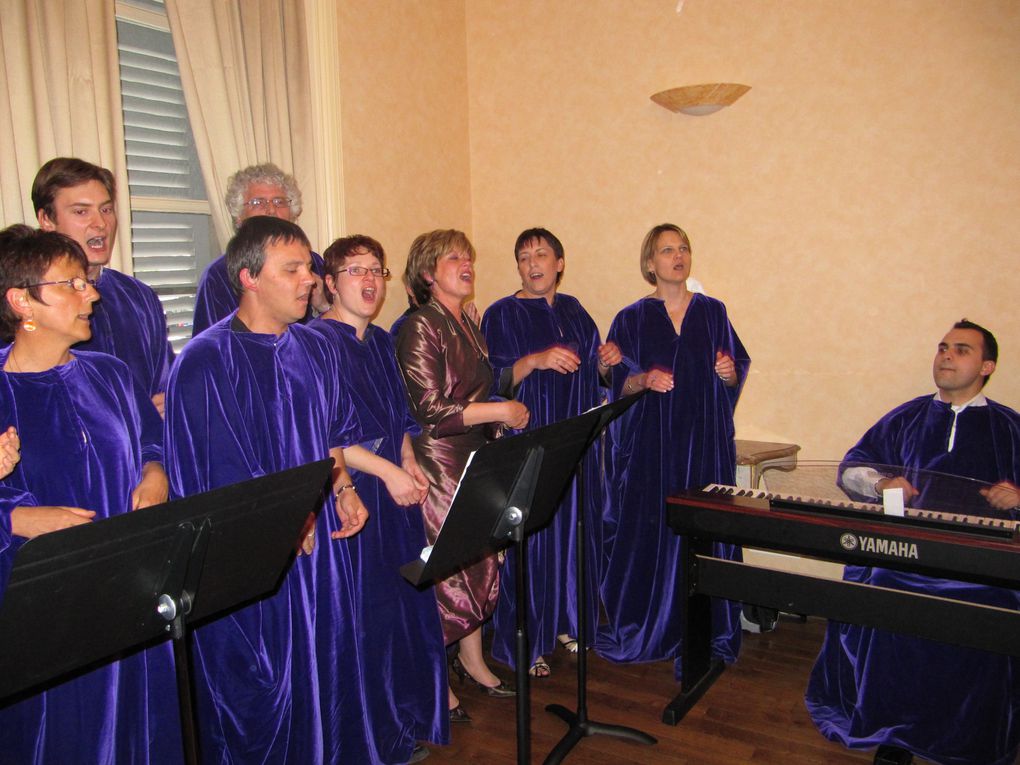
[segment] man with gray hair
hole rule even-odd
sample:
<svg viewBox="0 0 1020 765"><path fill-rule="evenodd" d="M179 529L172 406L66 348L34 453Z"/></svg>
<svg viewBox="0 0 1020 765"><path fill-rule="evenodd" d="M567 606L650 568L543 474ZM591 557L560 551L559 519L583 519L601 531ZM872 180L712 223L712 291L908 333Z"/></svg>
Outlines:
<svg viewBox="0 0 1020 765"><path fill-rule="evenodd" d="M295 179L271 162L247 167L230 176L225 197L225 202L236 230L244 220L260 215L276 217L295 223L302 212L302 195ZM238 296L228 277L225 256L221 256L207 267L199 283L196 298L192 336L195 336L213 324L229 315L238 308ZM311 319L313 309L316 314L329 309L322 286L323 264L320 255L312 252L316 283L305 320Z"/></svg>

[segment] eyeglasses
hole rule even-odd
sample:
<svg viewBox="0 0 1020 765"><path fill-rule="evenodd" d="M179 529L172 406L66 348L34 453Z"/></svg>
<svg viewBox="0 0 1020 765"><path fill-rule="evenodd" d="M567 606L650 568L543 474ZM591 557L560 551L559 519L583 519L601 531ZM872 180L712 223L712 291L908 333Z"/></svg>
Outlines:
<svg viewBox="0 0 1020 765"><path fill-rule="evenodd" d="M355 277L360 277L370 273L375 277L389 278L391 273L388 268L380 267L374 267L370 268L362 266L352 266L338 269L337 273L346 272Z"/></svg>
<svg viewBox="0 0 1020 765"><path fill-rule="evenodd" d="M75 277L70 279L54 281L49 281L27 285L23 285L22 289L26 289L36 287L52 285L68 285L78 292L84 292L87 288L96 286L96 280L79 277Z"/></svg>
<svg viewBox="0 0 1020 765"><path fill-rule="evenodd" d="M292 201L290 198L282 197L275 197L270 199L262 198L255 198L245 201L244 205L255 211L270 209L270 207L278 209L289 207Z"/></svg>

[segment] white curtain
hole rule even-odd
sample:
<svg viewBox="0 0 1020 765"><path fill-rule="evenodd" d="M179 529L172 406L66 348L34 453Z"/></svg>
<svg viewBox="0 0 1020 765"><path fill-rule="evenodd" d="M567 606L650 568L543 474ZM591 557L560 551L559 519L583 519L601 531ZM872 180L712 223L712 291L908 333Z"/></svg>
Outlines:
<svg viewBox="0 0 1020 765"><path fill-rule="evenodd" d="M315 245L323 248L334 233L330 215L321 215L323 205L332 206L337 200L322 199L333 192L319 180L324 173L338 173L339 161L322 156L323 137L316 134L321 112L312 93L308 24L303 0L166 0L168 15L203 176L210 199L217 236L223 246L234 231L223 201L227 178L237 170L252 164L271 161L295 176L302 190L304 211L299 221ZM318 17L322 9L314 6L312 13Z"/></svg>
<svg viewBox="0 0 1020 765"><path fill-rule="evenodd" d="M124 147L114 5L108 0L2 0L2 20L0 24L0 176L0 217L4 226L22 222L35 225L36 218L30 197L31 184L40 165L55 156L74 156L111 169L118 183L117 205L121 232L110 265L131 274L129 194Z"/></svg>

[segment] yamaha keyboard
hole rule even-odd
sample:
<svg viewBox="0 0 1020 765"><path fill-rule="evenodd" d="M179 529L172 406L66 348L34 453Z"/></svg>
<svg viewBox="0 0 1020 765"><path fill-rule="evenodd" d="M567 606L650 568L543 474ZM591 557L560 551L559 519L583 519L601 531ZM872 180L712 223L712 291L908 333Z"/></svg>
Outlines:
<svg viewBox="0 0 1020 765"><path fill-rule="evenodd" d="M1020 612L924 594L771 569L712 557L712 543L721 542L810 556L858 566L873 566L1020 590L1020 532L1017 521L971 515L907 509L903 516L883 514L881 505L820 500L712 485L703 490L686 490L666 499L667 522L673 531L686 537L683 566L688 595L684 624L681 693L664 709L663 721L675 725L725 669L711 654L711 597L753 603L791 613L808 614L1006 654L1020 655Z"/></svg>

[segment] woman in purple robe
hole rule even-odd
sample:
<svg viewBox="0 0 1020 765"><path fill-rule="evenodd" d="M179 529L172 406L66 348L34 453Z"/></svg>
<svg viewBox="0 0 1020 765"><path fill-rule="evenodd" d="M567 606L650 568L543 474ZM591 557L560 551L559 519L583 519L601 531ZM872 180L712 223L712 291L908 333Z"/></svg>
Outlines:
<svg viewBox="0 0 1020 765"><path fill-rule="evenodd" d="M408 317L398 333L397 354L407 388L411 410L422 431L413 441L416 458L431 487L422 505L428 542L433 545L449 509L455 489L471 453L481 447L492 434L490 426L526 427L529 417L527 408L517 401L491 401L495 381L483 335L463 308L474 287L474 248L462 231L440 230L418 236L411 246L404 277L421 308ZM494 611L499 591L498 556L489 556L435 585L446 645L458 643L459 653L452 664L462 683L469 678L491 696L508 697L516 693L489 670L483 656L480 627ZM449 699L451 721L465 720L467 716L451 688ZM508 392L509 374L496 389Z"/></svg>
<svg viewBox="0 0 1020 765"><path fill-rule="evenodd" d="M5 462L14 459L15 432L22 438L21 459L0 482L0 593L5 589L17 550L32 537L166 501L167 479L162 467L161 421L154 405L123 362L107 354L70 349L91 336L91 309L100 296L86 277L88 262L79 244L61 234L14 225L0 233L0 334L13 343L0 352L0 421L11 425L4 435ZM143 651L136 651L0 709L0 763L177 763L183 759L173 664L169 642Z"/></svg>
<svg viewBox="0 0 1020 765"><path fill-rule="evenodd" d="M713 483L734 483L735 459L733 413L750 361L720 301L687 289L692 257L688 236L673 224L654 226L643 242L640 259L641 275L656 288L653 294L621 310L612 323L608 339L617 343L625 360L613 370L614 395L624 396L646 389L651 391L610 427L611 443L606 514L603 522L604 548L601 591L608 622L600 627L596 644L599 653L616 662L640 662L679 658L683 610L686 598L681 567L682 540L666 526L665 498L674 491ZM740 645L739 604L716 600L713 604L713 652L730 662L735 661ZM718 544L716 555L739 560L739 548Z"/></svg>
<svg viewBox="0 0 1020 765"><path fill-rule="evenodd" d="M449 738L444 640L433 589L418 590L400 576L399 567L416 558L427 542L420 506L430 487L415 458L410 435L419 431L408 409L406 390L397 365L393 341L387 332L370 323L385 299L387 271L382 246L369 236L354 236L336 240L325 252L327 297L332 307L310 325L340 349L343 364L338 377L351 393L362 436L361 443L343 450L353 483L373 519L363 531L345 542L350 549L357 594L357 629L361 639L363 668L368 678L364 708L383 763L414 762L428 754L416 741L446 744Z"/></svg>
<svg viewBox="0 0 1020 765"><path fill-rule="evenodd" d="M493 304L486 310L481 326L497 376L510 369L517 399L526 405L531 415L529 428L542 427L582 413L600 403L600 378L622 359L616 343L601 344L597 326L576 298L557 292L565 264L562 243L546 229L528 229L518 237L514 250L522 286L518 292ZM577 651L576 588L576 495L572 485L549 525L529 537L527 549L529 554L528 631L532 677L547 677L551 672L545 658L558 643L570 651ZM498 606L494 615L493 657L514 666L516 621L515 556L509 555L504 565ZM593 448L584 461L587 556L595 560L598 522L603 497L597 450ZM584 589L590 634L586 635L588 645L593 641L598 612L596 567L590 565Z"/></svg>

